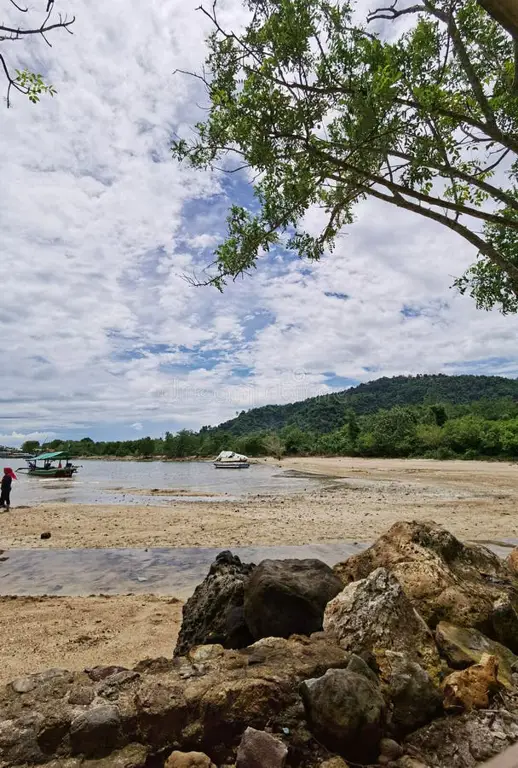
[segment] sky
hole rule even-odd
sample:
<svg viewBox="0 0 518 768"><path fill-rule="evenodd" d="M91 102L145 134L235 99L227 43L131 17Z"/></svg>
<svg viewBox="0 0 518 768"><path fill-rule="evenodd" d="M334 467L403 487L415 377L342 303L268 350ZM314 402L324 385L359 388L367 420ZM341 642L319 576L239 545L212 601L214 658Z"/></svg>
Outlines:
<svg viewBox="0 0 518 768"><path fill-rule="evenodd" d="M0 443L17 446L25 439L79 438L122 439L217 424L242 410L270 403L290 402L384 376L437 372L518 375L517 318L479 311L469 297L461 297L449 286L475 258L474 248L439 226L372 200L358 206L356 222L343 230L334 252L315 265L275 253L260 264L253 276L230 286L221 296L214 288L193 288L184 278L201 264L210 262L213 247L224 238L227 206L251 199L246 178L189 169L174 162L169 149L175 133L184 133L203 116L203 97L196 81L173 72L178 68L199 71L204 59L207 24L192 0L68 0L56 0L56 9L76 16L73 36L57 30L50 49L40 38L10 44L11 64L41 72L58 92L34 105L18 94L9 110L0 102L0 254L1 262L0 325L2 358L0 380ZM238 0L223 0L221 18L236 27L244 17ZM322 212L312 209L305 219L309 230L318 228ZM46 1L32 0L32 20L40 20Z"/></svg>

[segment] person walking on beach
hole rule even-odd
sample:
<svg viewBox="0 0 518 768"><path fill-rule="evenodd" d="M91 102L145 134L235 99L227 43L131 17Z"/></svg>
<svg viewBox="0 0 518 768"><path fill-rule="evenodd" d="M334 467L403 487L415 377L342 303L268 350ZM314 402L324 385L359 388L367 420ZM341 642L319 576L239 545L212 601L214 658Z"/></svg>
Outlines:
<svg viewBox="0 0 518 768"><path fill-rule="evenodd" d="M9 512L10 504L10 495L12 483L12 479L16 480L16 476L14 472L11 468L7 467L4 470L4 474L1 481L0 508L6 508Z"/></svg>

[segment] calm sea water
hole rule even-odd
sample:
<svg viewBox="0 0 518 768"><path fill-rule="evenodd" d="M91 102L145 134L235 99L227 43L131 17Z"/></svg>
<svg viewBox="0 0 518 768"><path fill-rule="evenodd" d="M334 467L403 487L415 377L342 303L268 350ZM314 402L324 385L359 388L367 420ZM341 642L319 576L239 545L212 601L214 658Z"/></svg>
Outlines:
<svg viewBox="0 0 518 768"><path fill-rule="evenodd" d="M313 489L320 484L320 480L286 476L280 468L262 463L252 464L249 469L231 470L215 469L211 462L170 462L102 461L89 460L81 462L82 466L76 476L70 479L41 479L18 473L18 481L12 484L12 507L43 502L62 502L104 504L111 503L164 505L179 500L215 501L257 495L273 495ZM191 492L193 496L173 495L159 496L132 494L130 489L158 490L179 490ZM215 494L210 499L206 494ZM203 495L196 497L196 491Z"/></svg>

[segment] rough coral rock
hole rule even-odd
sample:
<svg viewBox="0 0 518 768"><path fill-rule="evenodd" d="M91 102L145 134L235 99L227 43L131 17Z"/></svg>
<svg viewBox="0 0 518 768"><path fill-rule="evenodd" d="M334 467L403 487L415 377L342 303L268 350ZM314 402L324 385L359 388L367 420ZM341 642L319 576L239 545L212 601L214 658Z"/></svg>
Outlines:
<svg viewBox="0 0 518 768"><path fill-rule="evenodd" d="M494 655L498 660L498 681L508 688L512 687L513 666L518 662L518 658L507 648L499 643L488 638L480 632L471 628L458 627L442 621L436 628L436 641L440 651L446 659L450 667L454 669L461 669L481 661L484 654Z"/></svg>
<svg viewBox="0 0 518 768"><path fill-rule="evenodd" d="M372 572L367 578L351 583L335 598L327 605L324 616L324 630L333 634L343 648L356 653L379 650L389 650L407 653L408 658L421 664L434 678L438 676L441 664L433 636L423 619L418 614L396 578L383 567Z"/></svg>
<svg viewBox="0 0 518 768"><path fill-rule="evenodd" d="M466 669L454 672L447 677L444 682L444 708L448 711L457 711L488 708L491 697L499 690L499 685L497 680L498 662L495 656L484 654L479 664L472 665Z"/></svg>
<svg viewBox="0 0 518 768"><path fill-rule="evenodd" d="M187 752L174 751L165 762L164 768L217 768L211 760L206 754L198 752Z"/></svg>
<svg viewBox="0 0 518 768"><path fill-rule="evenodd" d="M395 575L418 611L433 629L441 620L467 627L474 627L492 637L494 633L492 618L495 601L506 594L514 608L518 610L518 576L494 554L484 547L463 544L444 528L435 524L414 521L396 523L368 549L335 566L335 571L345 584L365 578L379 567L386 568Z"/></svg>
<svg viewBox="0 0 518 768"><path fill-rule="evenodd" d="M379 675L383 693L385 697L390 704L388 716L388 725L390 732L399 737L405 735L430 722L441 710L442 699L441 692L432 681L429 675L420 665L413 661L404 653L389 651L381 651L376 656L379 669Z"/></svg>

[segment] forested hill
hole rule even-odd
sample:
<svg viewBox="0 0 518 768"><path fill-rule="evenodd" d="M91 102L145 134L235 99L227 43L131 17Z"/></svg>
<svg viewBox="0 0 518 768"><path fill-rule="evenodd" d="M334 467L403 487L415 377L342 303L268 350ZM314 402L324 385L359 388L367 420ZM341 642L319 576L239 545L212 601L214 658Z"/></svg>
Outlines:
<svg viewBox="0 0 518 768"><path fill-rule="evenodd" d="M384 377L341 392L320 396L285 405L270 405L243 412L235 418L219 425L216 429L236 436L265 431L276 431L288 425L295 425L305 431L324 433L334 431L345 423L348 413L352 410L359 415L373 413L381 409L389 409L397 405L404 406L440 403L449 403L457 405L468 404L475 401L508 398L518 401L518 380L494 376L459 375L458 376L438 375L399 376L390 378Z"/></svg>

